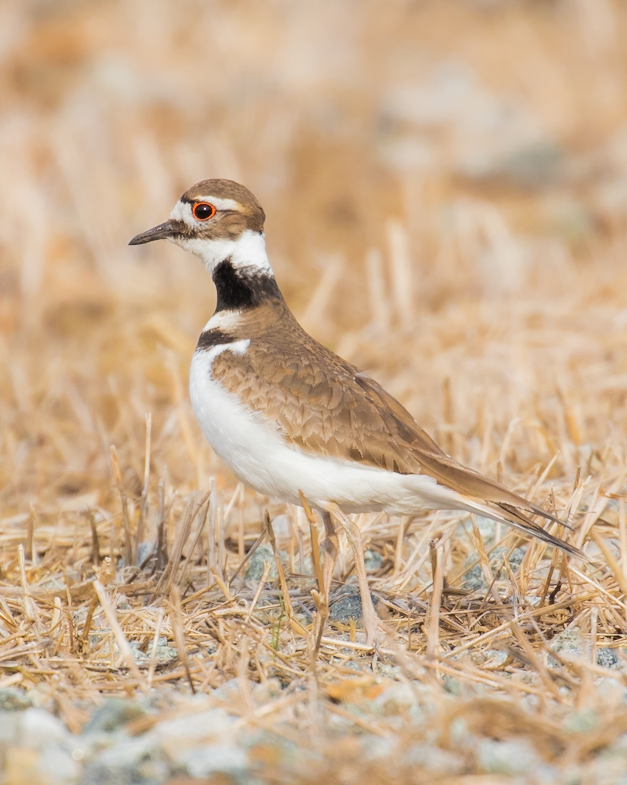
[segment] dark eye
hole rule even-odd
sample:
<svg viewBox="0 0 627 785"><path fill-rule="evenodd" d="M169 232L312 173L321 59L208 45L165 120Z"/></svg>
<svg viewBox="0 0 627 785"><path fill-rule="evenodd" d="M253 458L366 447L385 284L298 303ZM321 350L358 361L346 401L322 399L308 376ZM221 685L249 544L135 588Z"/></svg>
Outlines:
<svg viewBox="0 0 627 785"><path fill-rule="evenodd" d="M208 220L214 216L216 212L216 208L212 205L206 202L202 202L194 205L192 211L193 215L197 220L202 221Z"/></svg>

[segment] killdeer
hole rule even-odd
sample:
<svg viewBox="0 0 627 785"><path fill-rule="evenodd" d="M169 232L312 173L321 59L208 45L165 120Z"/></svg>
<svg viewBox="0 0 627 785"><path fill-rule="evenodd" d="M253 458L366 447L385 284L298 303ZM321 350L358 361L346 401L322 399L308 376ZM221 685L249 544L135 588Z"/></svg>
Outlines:
<svg viewBox="0 0 627 785"><path fill-rule="evenodd" d="M337 549L333 517L344 525L355 555L367 639L371 642L380 634L379 621L371 600L358 530L346 514L382 510L394 516L414 515L427 510L460 510L478 514L521 530L574 556L583 556L577 549L541 528L530 515L564 523L495 481L465 467L445 453L399 402L370 377L313 339L297 322L280 292L266 253L264 234L265 213L251 191L232 181L212 178L195 184L178 200L167 221L132 238L130 246L165 239L198 256L212 276L217 290L217 308L200 335L190 370L190 395L195 415L209 444L238 478L258 492L299 505L303 498L321 513L327 537L323 588L327 598Z"/></svg>

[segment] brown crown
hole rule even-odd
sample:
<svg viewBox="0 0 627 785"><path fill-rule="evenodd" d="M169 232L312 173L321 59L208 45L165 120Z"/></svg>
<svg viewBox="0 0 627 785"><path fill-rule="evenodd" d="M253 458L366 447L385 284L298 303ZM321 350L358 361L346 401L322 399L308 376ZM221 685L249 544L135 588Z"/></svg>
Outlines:
<svg viewBox="0 0 627 785"><path fill-rule="evenodd" d="M193 203L205 198L209 203L212 196L219 198L232 200L240 205L240 209L226 214L220 222L223 228L228 228L228 233L232 236L238 234L247 229L257 232L262 232L265 220L265 213L255 196L244 186L231 180L223 179L211 179L201 181L190 188L181 196L181 201Z"/></svg>

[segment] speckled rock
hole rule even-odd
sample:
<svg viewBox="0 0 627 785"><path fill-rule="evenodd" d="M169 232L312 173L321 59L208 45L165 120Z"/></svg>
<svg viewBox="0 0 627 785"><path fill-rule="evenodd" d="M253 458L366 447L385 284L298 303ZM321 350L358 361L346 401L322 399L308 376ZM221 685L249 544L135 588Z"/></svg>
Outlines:
<svg viewBox="0 0 627 785"><path fill-rule="evenodd" d="M477 755L478 763L482 771L489 774L500 774L507 775L526 774L531 775L534 770L541 764L541 760L537 752L530 742L524 739L501 741L490 739L484 739L478 744Z"/></svg>
<svg viewBox="0 0 627 785"><path fill-rule="evenodd" d="M574 658L586 657L590 658L590 641L583 639L580 628L576 626L565 630L554 637L550 644L550 648L566 660ZM548 654L547 663L549 667L558 667L558 662Z"/></svg>
<svg viewBox="0 0 627 785"><path fill-rule="evenodd" d="M407 750L406 755L407 762L414 766L419 766L424 770L434 775L440 776L460 774L464 767L464 762L463 758L452 751L441 749L432 745L424 744L414 744Z"/></svg>
<svg viewBox="0 0 627 785"><path fill-rule="evenodd" d="M169 645L168 638L165 636L161 636L157 642L156 651L156 660L158 664L164 664L178 657L178 652L176 648ZM153 647L153 641L151 641L148 646L146 653L143 659L148 660L152 659ZM135 651L133 651L134 657L135 655Z"/></svg>
<svg viewBox="0 0 627 785"><path fill-rule="evenodd" d="M477 563L468 570L464 576L462 584L463 588L469 591L487 591L488 587L480 564ZM509 552L509 549L504 547L497 547L489 556L489 560L491 568L497 579L502 580L507 578L508 574L503 563L503 556ZM511 554L508 559L510 567L513 573L516 574L525 555L525 550L522 548L516 548ZM473 551L466 560L466 565L470 565L477 561L477 554Z"/></svg>
<svg viewBox="0 0 627 785"><path fill-rule="evenodd" d="M128 700L121 698L109 698L95 711L88 723L84 729L84 734L103 732L110 732L114 731L146 713L140 706L137 701Z"/></svg>
<svg viewBox="0 0 627 785"><path fill-rule="evenodd" d="M87 763L79 785L156 785L163 782L170 773L170 767L153 734L147 734L139 737L127 737L117 738L115 742Z"/></svg>
<svg viewBox="0 0 627 785"><path fill-rule="evenodd" d="M617 649L608 647L599 647L597 650L597 665L610 669L617 669L621 667L622 662Z"/></svg>
<svg viewBox="0 0 627 785"><path fill-rule="evenodd" d="M330 620L342 623L349 623L351 619L357 621L362 619L362 604L359 589L356 585L348 584L331 593L330 604ZM378 597L371 595L375 609L378 604Z"/></svg>
<svg viewBox="0 0 627 785"><path fill-rule="evenodd" d="M270 563L270 571L268 577L269 581L278 580L278 573L273 550L271 546L266 544L262 544L256 550L250 559L245 574L246 581L258 581L261 579L266 563ZM284 569L287 573L289 565L289 559L288 554L284 551L279 551L279 555Z"/></svg>
<svg viewBox="0 0 627 785"><path fill-rule="evenodd" d="M245 751L232 744L217 744L198 747L184 752L178 759L177 764L183 767L191 777L200 778L207 777L214 773L229 773L236 774L246 769L248 765L248 757Z"/></svg>
<svg viewBox="0 0 627 785"><path fill-rule="evenodd" d="M383 555L377 551L369 549L364 552L364 559L366 570L369 572L374 572L378 570L383 563Z"/></svg>
<svg viewBox="0 0 627 785"><path fill-rule="evenodd" d="M391 716L399 713L405 717L409 715L413 721L420 721L423 717L423 713L418 703L418 698L417 691L410 683L393 681L389 683L381 693L374 698L371 702L372 709L376 712L384 716Z"/></svg>
<svg viewBox="0 0 627 785"><path fill-rule="evenodd" d="M597 713L592 708L579 711L573 711L567 715L562 724L563 730L569 733L583 734L592 731L598 727L600 719Z"/></svg>
<svg viewBox="0 0 627 785"><path fill-rule="evenodd" d="M31 707L32 706L32 702L27 694L23 690L19 690L15 688L7 688L0 690L0 712L13 711L21 711Z"/></svg>
<svg viewBox="0 0 627 785"><path fill-rule="evenodd" d="M486 649L488 650L471 651L469 657L475 664L479 664L486 669L495 669L503 665L507 660L509 656L508 652L506 651L494 649Z"/></svg>
<svg viewBox="0 0 627 785"><path fill-rule="evenodd" d="M80 765L73 757L71 753L65 746L55 743L51 743L44 746L41 752L38 765L39 770L47 775L47 781L48 785L72 785L78 782L80 775Z"/></svg>
<svg viewBox="0 0 627 785"><path fill-rule="evenodd" d="M18 731L21 744L34 748L40 748L49 742L64 743L69 740L70 734L61 720L45 710L31 707L19 715L19 727Z"/></svg>

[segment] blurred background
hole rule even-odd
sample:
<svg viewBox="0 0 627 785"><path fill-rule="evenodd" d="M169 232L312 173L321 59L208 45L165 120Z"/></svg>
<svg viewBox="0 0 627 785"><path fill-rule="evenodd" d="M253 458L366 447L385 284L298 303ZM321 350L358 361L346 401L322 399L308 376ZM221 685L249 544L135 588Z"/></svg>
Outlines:
<svg viewBox="0 0 627 785"><path fill-rule="evenodd" d="M130 237L164 220L180 194L201 178L229 177L248 185L266 208L268 248L280 285L297 316L316 337L384 382L452 454L523 489L558 452L551 476L567 479L623 462L627 368L627 274L625 267L627 188L627 4L610 0L324 0L316 2L212 0L1 0L0 9L0 514L5 524L22 521L32 503L40 515L120 504L112 495L108 445L116 444L129 493L141 492L146 412L152 413L152 477L167 476L181 494L206 486L212 473L222 488L233 483L202 439L187 402L187 369L196 338L214 308L213 284L196 259L165 243L129 249Z"/></svg>

